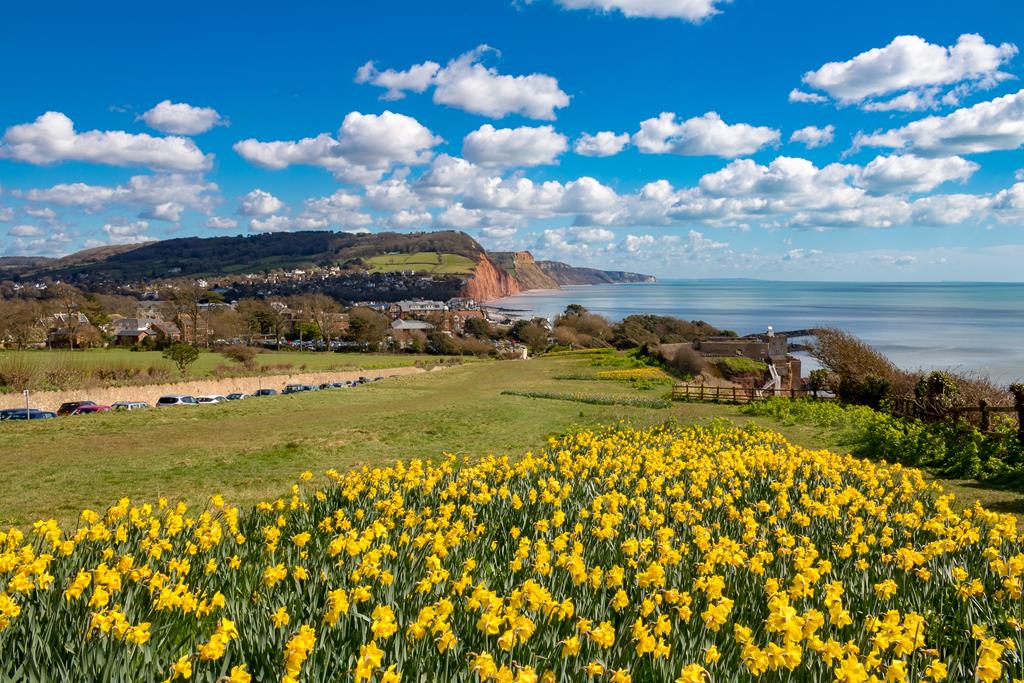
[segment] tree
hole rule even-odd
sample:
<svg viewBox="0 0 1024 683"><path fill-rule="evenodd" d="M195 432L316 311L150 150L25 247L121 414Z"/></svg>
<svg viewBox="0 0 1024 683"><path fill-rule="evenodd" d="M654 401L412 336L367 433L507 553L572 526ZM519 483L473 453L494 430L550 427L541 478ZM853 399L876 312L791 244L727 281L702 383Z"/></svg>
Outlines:
<svg viewBox="0 0 1024 683"><path fill-rule="evenodd" d="M520 320L513 325L512 332L513 336L520 341L528 346L533 353L537 353L545 351L549 344L549 336L548 331L542 323L544 319L535 319L531 321Z"/></svg>
<svg viewBox="0 0 1024 683"><path fill-rule="evenodd" d="M816 399L819 391L829 390L830 386L830 373L824 369L815 369L810 372L808 378L807 382L808 390L809 388Z"/></svg>
<svg viewBox="0 0 1024 683"><path fill-rule="evenodd" d="M41 324L42 311L36 301L16 299L7 301L0 301L0 341L9 340L16 348L21 349L32 341L41 337L44 333Z"/></svg>
<svg viewBox="0 0 1024 683"><path fill-rule="evenodd" d="M388 317L372 309L364 307L355 307L349 311L349 324L348 337L352 340L369 346L378 349L390 331L390 321Z"/></svg>
<svg viewBox="0 0 1024 683"><path fill-rule="evenodd" d="M65 324L70 350L74 350L75 342L80 326L80 310L83 299L82 293L73 286L61 283L54 286L51 290L52 297L59 307L59 312L65 316Z"/></svg>
<svg viewBox="0 0 1024 683"><path fill-rule="evenodd" d="M188 368L198 359L199 353L198 349L194 346L190 344L178 342L173 344L164 351L163 357L174 362L183 378L187 374Z"/></svg>
<svg viewBox="0 0 1024 683"><path fill-rule="evenodd" d="M319 335L324 341L324 351L330 351L330 342L339 323L340 306L337 301L326 295L317 293L305 295L300 298L301 307L304 314L316 327Z"/></svg>
<svg viewBox="0 0 1024 683"><path fill-rule="evenodd" d="M484 317L474 318L468 318L463 325L464 333L470 335L483 339L490 338L492 333L490 324Z"/></svg>
<svg viewBox="0 0 1024 683"><path fill-rule="evenodd" d="M285 319L274 307L264 300L248 298L239 301L236 308L239 315L246 324L248 342L252 344L252 334L273 334L275 338L275 344L279 346L281 337L285 326Z"/></svg>
<svg viewBox="0 0 1024 683"><path fill-rule="evenodd" d="M182 339L188 339L191 335L191 343L198 345L199 339L200 304L205 290L192 283L188 283L175 288L169 300L171 305L175 322L182 332ZM190 327L186 324L186 320L190 323ZM188 330L192 330L190 336Z"/></svg>

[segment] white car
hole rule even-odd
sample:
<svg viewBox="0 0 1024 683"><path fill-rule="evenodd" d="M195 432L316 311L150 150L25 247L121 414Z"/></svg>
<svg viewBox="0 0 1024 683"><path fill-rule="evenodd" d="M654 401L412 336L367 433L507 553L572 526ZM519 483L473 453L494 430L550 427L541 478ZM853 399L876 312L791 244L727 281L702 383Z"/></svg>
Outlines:
<svg viewBox="0 0 1024 683"><path fill-rule="evenodd" d="M184 405L188 405L192 406L197 405L197 401L192 395L165 395L160 397L156 403L156 407L166 407Z"/></svg>
<svg viewBox="0 0 1024 683"><path fill-rule="evenodd" d="M149 408L149 403L138 401L119 401L112 404L112 408L117 411L125 411L140 410Z"/></svg>
<svg viewBox="0 0 1024 683"><path fill-rule="evenodd" d="M228 401L226 397L218 395L209 395L207 396L200 396L196 398L197 403L202 404L214 404Z"/></svg>

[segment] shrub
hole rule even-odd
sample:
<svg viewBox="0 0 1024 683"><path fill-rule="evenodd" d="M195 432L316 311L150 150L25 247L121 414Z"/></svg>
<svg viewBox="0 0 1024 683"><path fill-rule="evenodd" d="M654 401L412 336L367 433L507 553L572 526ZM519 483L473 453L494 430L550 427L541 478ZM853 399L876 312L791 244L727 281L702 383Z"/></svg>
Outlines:
<svg viewBox="0 0 1024 683"><path fill-rule="evenodd" d="M183 377L187 374L189 367L198 359L199 351L194 346L184 343L175 343L163 352L163 357L173 362Z"/></svg>
<svg viewBox="0 0 1024 683"><path fill-rule="evenodd" d="M260 351L254 347L242 345L232 345L223 348L220 352L225 357L238 363L249 369L254 369L256 366L256 356Z"/></svg>
<svg viewBox="0 0 1024 683"><path fill-rule="evenodd" d="M669 366L680 374L692 377L700 375L704 368L705 362L701 355L691 347L684 345L677 349L669 361Z"/></svg>
<svg viewBox="0 0 1024 683"><path fill-rule="evenodd" d="M24 353L12 353L0 355L0 390L9 391L20 391L33 388L40 373L40 368L38 363L31 359Z"/></svg>

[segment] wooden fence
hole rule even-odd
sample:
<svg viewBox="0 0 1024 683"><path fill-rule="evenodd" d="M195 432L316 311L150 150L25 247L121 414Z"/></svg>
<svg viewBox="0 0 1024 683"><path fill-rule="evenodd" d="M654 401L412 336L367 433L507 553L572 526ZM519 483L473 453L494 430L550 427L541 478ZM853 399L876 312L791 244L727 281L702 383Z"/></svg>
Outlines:
<svg viewBox="0 0 1024 683"><path fill-rule="evenodd" d="M991 433L993 417L997 415L1007 415L1016 420L1019 440L1024 445L1024 401L1018 401L1013 405L992 405L985 399L980 400L976 406L966 406L946 407L923 401L902 399L894 402L892 412L902 417L927 421L956 420L964 418L977 425L982 433Z"/></svg>
<svg viewBox="0 0 1024 683"><path fill-rule="evenodd" d="M672 388L672 400L743 404L748 403L772 396L791 398L803 398L821 400L832 400L822 396L815 396L812 392L804 390L786 389L775 391L771 389L763 390L746 387L734 387L711 386L703 384L683 384L675 384Z"/></svg>

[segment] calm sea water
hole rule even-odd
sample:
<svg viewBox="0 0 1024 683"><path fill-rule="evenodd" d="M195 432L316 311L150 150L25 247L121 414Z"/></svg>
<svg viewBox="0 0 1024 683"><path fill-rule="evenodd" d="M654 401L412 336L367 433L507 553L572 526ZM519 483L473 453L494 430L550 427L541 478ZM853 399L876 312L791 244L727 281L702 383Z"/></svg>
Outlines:
<svg viewBox="0 0 1024 683"><path fill-rule="evenodd" d="M874 283L784 282L745 280L667 280L656 283L567 287L559 291L536 291L500 300L494 305L546 317L554 316L571 303L579 303L592 311L616 320L637 312L670 315L692 320L701 319L720 327L746 334L765 330L769 324L779 331L830 325L850 331L876 347L903 368L948 368L985 373L995 381L1007 383L1024 379L1024 283Z"/></svg>

